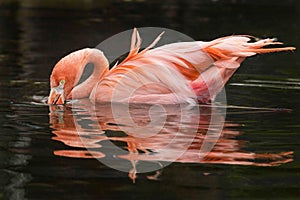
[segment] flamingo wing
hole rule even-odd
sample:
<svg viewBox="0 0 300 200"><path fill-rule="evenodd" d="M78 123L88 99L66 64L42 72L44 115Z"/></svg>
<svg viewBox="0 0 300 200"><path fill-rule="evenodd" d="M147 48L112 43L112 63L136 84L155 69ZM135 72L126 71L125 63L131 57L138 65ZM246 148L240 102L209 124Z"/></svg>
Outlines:
<svg viewBox="0 0 300 200"><path fill-rule="evenodd" d="M131 42L131 46L129 54L121 63L112 68L108 74L101 80L91 96L98 101L125 101L145 103L164 103L195 102L196 97L191 87L190 82L197 79L200 73L210 66L215 61L205 52L201 50L206 42L186 42L169 44L153 49L151 49L158 41L163 33L158 36L151 45L139 52L141 43L141 39L136 29L134 29Z"/></svg>
<svg viewBox="0 0 300 200"><path fill-rule="evenodd" d="M210 42L194 41L196 42L184 42L168 44L154 49L150 49L158 42L162 34L159 35L150 46L140 52L141 39L136 29L134 29L132 36L130 52L126 59L119 64L112 68L93 90L91 97L98 101L138 102L141 103L170 103L195 102L197 101L206 102L213 99L236 70L244 59L257 53L263 53L287 50L294 50L290 47L282 48L262 49L261 47L272 44L279 44L272 39L261 40L249 44L250 36L231 36L217 39Z"/></svg>

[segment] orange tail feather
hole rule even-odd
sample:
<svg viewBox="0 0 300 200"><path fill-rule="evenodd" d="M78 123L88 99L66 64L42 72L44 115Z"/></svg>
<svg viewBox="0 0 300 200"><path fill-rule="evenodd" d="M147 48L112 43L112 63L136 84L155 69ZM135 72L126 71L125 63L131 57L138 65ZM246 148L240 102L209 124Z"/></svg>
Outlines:
<svg viewBox="0 0 300 200"><path fill-rule="evenodd" d="M254 55L258 53L267 53L283 51L292 51L296 49L295 47L287 47L263 48L263 47L271 45L275 45L281 44L283 43L275 41L275 39L265 39L259 40L255 42L248 42L254 37L250 36L229 36L227 37L221 38L211 41L209 45L205 48L203 49L215 60L225 60L230 59L233 57L246 57Z"/></svg>
<svg viewBox="0 0 300 200"><path fill-rule="evenodd" d="M274 52L287 51L293 51L297 48L293 47L283 47L279 48L265 48L253 49L249 49L249 51L257 53L270 53Z"/></svg>

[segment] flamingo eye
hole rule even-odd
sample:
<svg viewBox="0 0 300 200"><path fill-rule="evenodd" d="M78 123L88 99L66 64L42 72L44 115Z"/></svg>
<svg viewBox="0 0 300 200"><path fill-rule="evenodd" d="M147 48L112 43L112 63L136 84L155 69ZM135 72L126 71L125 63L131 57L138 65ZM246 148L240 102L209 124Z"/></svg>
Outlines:
<svg viewBox="0 0 300 200"><path fill-rule="evenodd" d="M59 85L60 87L64 87L65 81L63 78L61 81L60 79Z"/></svg>

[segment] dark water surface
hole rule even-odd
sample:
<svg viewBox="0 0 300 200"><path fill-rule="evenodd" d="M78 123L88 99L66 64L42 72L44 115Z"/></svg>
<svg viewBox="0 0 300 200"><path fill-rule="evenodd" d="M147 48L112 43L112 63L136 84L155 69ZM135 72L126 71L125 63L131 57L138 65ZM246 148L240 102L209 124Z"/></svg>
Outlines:
<svg viewBox="0 0 300 200"><path fill-rule="evenodd" d="M135 138L133 134L139 134L139 130L132 127L125 116L122 118L123 109L120 105L117 110L123 120L121 125L114 122L109 105L100 105L96 108L86 102L77 102L72 105L51 107L42 103L49 92L49 76L53 66L60 57L72 51L85 47L93 47L110 36L134 27L149 26L165 27L179 31L197 40L210 40L220 36L236 34L248 34L262 37L273 36L289 45L298 47L300 43L300 5L298 1L261 1L257 3L250 1L157 1L106 1L98 4L93 1L80 2L76 1L70 6L67 1L53 1L44 4L42 1L10 2L0 4L0 159L0 199L112 199L116 198L131 199L257 199L298 199L300 195L300 65L298 51L255 56L245 61L226 87L228 106L226 120L224 116L224 109L206 106L183 107L173 106L166 108L166 113L154 113L158 116L166 117L165 129L159 134L146 139ZM209 129L208 125L212 115L220 122L226 121L214 149L204 158L199 160L199 150ZM135 123L147 124L149 107L145 105L137 105L129 108ZM98 161L107 158L113 160L116 164L125 162L130 172L123 172L110 168ZM166 168L147 173L139 174L139 166L145 163L155 166L170 164ZM173 152L180 151L186 140L192 143L180 158L171 164ZM114 153L107 142L111 142L125 151L121 154ZM180 133L172 145L162 151L160 147L178 135L178 129ZM156 131L156 126L148 127L147 131ZM195 114L195 110L201 110L201 116Z"/></svg>

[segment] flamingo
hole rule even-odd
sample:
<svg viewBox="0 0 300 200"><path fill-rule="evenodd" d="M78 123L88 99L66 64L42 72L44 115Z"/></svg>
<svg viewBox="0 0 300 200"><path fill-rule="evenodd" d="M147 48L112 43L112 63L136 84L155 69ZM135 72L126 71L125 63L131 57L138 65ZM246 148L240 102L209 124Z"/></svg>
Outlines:
<svg viewBox="0 0 300 200"><path fill-rule="evenodd" d="M55 66L50 77L50 85L51 89L48 100L48 104L64 104L67 100L87 98L94 102L116 102L139 103L162 104L193 103L206 103L214 99L229 79L239 67L246 57L252 56L257 54L284 51L294 51L295 47L263 48L264 46L278 44L283 44L273 39L262 39L258 40L253 36L239 35L223 37L207 42L199 41L171 43L155 48L153 48L162 36L163 32L146 48L140 52L141 38L135 27L132 34L130 49L128 56L120 63L109 69L109 63L102 51L95 48L87 48L76 51L62 58ZM89 63L94 63L94 72L83 82L78 84L81 76L85 67ZM257 40L252 43L251 39Z"/></svg>

